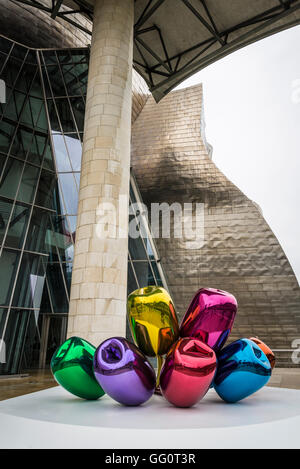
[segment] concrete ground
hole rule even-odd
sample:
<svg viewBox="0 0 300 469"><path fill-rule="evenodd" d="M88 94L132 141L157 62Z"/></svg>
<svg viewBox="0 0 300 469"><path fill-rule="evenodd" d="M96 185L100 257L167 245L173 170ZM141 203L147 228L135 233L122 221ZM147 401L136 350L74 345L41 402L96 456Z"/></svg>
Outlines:
<svg viewBox="0 0 300 469"><path fill-rule="evenodd" d="M0 401L28 394L57 386L57 384L52 375L51 370L30 370L29 372L19 376L14 376L10 378L2 377L0 375Z"/></svg>
<svg viewBox="0 0 300 469"><path fill-rule="evenodd" d="M42 390L57 386L57 384L49 370L30 370L27 375L25 374L21 376L17 377L6 378L0 377L0 401ZM300 389L300 367L296 368L275 368L267 386L294 389Z"/></svg>

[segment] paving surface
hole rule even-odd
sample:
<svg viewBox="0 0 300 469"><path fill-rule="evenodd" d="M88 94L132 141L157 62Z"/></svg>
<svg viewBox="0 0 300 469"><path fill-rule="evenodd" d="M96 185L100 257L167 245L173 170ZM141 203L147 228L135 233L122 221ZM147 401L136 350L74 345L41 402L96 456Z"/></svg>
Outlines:
<svg viewBox="0 0 300 469"><path fill-rule="evenodd" d="M57 384L49 370L38 370L34 371L29 371L27 377L24 373L23 377L3 378L0 377L0 401L24 395L57 386ZM294 389L300 389L300 367L298 368L275 368L267 386Z"/></svg>
<svg viewBox="0 0 300 469"><path fill-rule="evenodd" d="M107 395L97 401L87 401L76 398L60 387L57 387L0 402L0 448L171 448L299 448L300 404L300 390L266 387L238 404L225 404L212 389L199 404L189 409L175 408L164 399L155 395L144 405L137 407L124 407L112 400Z"/></svg>

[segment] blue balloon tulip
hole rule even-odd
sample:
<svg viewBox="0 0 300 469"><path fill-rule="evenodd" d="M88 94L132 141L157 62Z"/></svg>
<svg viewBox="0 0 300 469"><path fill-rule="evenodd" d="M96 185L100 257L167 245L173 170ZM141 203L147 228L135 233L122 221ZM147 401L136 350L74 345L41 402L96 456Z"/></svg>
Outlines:
<svg viewBox="0 0 300 469"><path fill-rule="evenodd" d="M262 388L268 381L271 375L271 366L267 357L261 349L252 341L248 339L241 339L234 342L222 349L218 355L218 366L214 382L214 387L219 396L226 402L233 403L245 398Z"/></svg>

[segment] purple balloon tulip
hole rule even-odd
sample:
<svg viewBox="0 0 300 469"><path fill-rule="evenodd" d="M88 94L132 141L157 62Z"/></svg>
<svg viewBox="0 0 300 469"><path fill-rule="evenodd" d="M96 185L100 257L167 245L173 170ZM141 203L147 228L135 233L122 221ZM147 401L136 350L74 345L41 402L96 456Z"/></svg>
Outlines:
<svg viewBox="0 0 300 469"><path fill-rule="evenodd" d="M195 295L181 323L180 332L180 337L191 337L199 339L208 345L216 352L222 348L226 341L231 331L237 311L237 302L234 296L226 291L210 288L202 288Z"/></svg>
<svg viewBox="0 0 300 469"><path fill-rule="evenodd" d="M115 400L122 404L130 406L137 406L147 401L153 394L155 389L156 381L155 371L147 359L135 345L124 338L118 337L114 337L103 342L97 349L94 356L94 373L97 380L105 392Z"/></svg>

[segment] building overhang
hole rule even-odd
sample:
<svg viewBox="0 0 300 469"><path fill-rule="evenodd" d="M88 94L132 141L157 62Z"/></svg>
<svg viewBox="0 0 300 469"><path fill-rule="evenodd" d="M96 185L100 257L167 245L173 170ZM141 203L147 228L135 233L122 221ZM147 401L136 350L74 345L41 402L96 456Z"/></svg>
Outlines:
<svg viewBox="0 0 300 469"><path fill-rule="evenodd" d="M135 0L134 53L134 67L147 83L150 90L157 102L165 96L182 81L223 57L249 44L300 23L300 0L213 0ZM51 0L47 1L25 0L13 0L16 2L40 9L50 14L53 19L61 18L91 35L93 15L93 8L94 0ZM83 15L88 20L85 26L78 19L78 15Z"/></svg>

